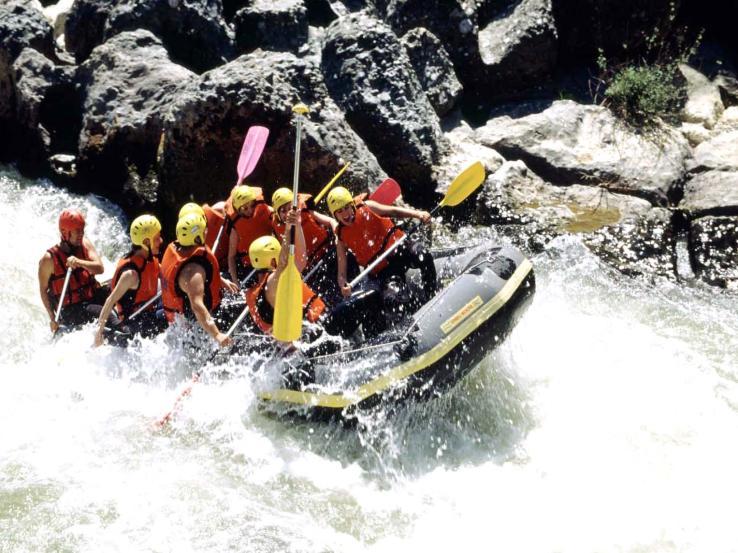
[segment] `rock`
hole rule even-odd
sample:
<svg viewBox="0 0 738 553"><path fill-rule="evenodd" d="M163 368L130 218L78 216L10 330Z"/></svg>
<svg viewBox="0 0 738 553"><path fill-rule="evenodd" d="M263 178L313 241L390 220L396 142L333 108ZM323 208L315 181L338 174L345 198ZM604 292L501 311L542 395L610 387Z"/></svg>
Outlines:
<svg viewBox="0 0 738 553"><path fill-rule="evenodd" d="M731 171L738 170L738 131L731 131L719 134L707 141L701 143L694 150L694 170L705 170L714 169L726 171Z"/></svg>
<svg viewBox="0 0 738 553"><path fill-rule="evenodd" d="M417 28L410 31L401 38L419 82L434 109L439 116L443 116L453 108L463 89L457 78L451 61L441 43L432 33L422 28Z"/></svg>
<svg viewBox="0 0 738 553"><path fill-rule="evenodd" d="M484 81L484 90L487 95L506 96L541 82L550 76L556 64L557 52L557 31L554 23L551 0L523 0L511 7L479 31L479 49L485 72Z"/></svg>
<svg viewBox="0 0 738 553"><path fill-rule="evenodd" d="M727 107L738 105L738 78L727 75L718 75L714 80L715 85L717 86L720 93L723 104Z"/></svg>
<svg viewBox="0 0 738 553"><path fill-rule="evenodd" d="M255 0L237 12L234 19L237 49L242 53L249 52L257 48L268 50L287 51L297 52L308 39L308 25L307 10L303 0Z"/></svg>
<svg viewBox="0 0 738 553"><path fill-rule="evenodd" d="M49 168L47 160L55 152L75 152L80 125L80 110L81 100L74 84L74 68L59 66L34 49L26 48L16 60L13 67L13 82L16 93L16 119L19 129L13 141L21 167L28 174L42 174Z"/></svg>
<svg viewBox="0 0 738 553"><path fill-rule="evenodd" d="M431 182L432 168L439 160L445 145L437 116L419 84L405 50L391 29L381 22L362 12L341 17L328 27L322 54L322 70L326 85L331 96L346 115L346 119L362 138L388 173L400 181L409 198L413 196L431 196L436 184Z"/></svg>
<svg viewBox="0 0 738 553"><path fill-rule="evenodd" d="M679 70L686 80L687 86L687 101L682 111L682 120L686 122L700 124L709 129L713 128L724 111L724 107L718 87L698 71L685 64L679 64Z"/></svg>
<svg viewBox="0 0 738 553"><path fill-rule="evenodd" d="M165 114L183 87L195 77L193 73L171 62L161 41L147 30L139 30L115 36L94 50L90 57L80 68L78 77L85 96L77 166L79 177L89 184L105 183L105 194L129 211L151 207L158 199L157 183L151 178L157 168L157 149L160 143Z"/></svg>
<svg viewBox="0 0 738 553"><path fill-rule="evenodd" d="M225 198L236 181L236 164L246 130L252 125L264 125L270 129L270 137L262 157L248 182L264 187L267 195L280 186L292 186L294 140L291 107L300 100L311 108L304 126L301 145L300 190L314 193L321 189L347 160L353 163L339 182L356 193L376 185L386 176L374 157L347 123L341 112L328 95L318 65L311 60L297 57L290 53L256 51L205 74L177 95L166 117L160 176L164 203L173 209L189 199L212 202Z"/></svg>
<svg viewBox="0 0 738 553"><path fill-rule="evenodd" d="M670 128L663 128L655 139L631 131L604 107L590 105L581 105L568 100L555 102L543 112L514 119L508 116L493 118L476 131L477 141L497 150L508 160L521 159L540 176L553 184L564 185L577 183L595 184L616 192L636 195L659 205L666 205L681 185L686 169L686 160L690 154L690 148L683 136Z"/></svg>
<svg viewBox="0 0 738 553"><path fill-rule="evenodd" d="M738 215L738 171L721 171L713 170L694 175L685 185L683 198L679 205L679 209L686 211L694 218L709 215Z"/></svg>
<svg viewBox="0 0 738 553"><path fill-rule="evenodd" d="M693 268L696 274L709 284L725 287L734 287L738 281L738 265L735 258L738 254L738 217L708 216L692 221L689 233L689 246Z"/></svg>
<svg viewBox="0 0 738 553"><path fill-rule="evenodd" d="M682 123L679 129L680 131L688 141L691 146L696 146L702 142L709 139L711 135L709 130L705 128L702 124L694 123Z"/></svg>
<svg viewBox="0 0 738 553"><path fill-rule="evenodd" d="M105 24L114 4L106 0L75 0L65 22L64 35L66 50L74 55L76 62L80 63L87 59L94 48L103 42Z"/></svg>
<svg viewBox="0 0 738 553"><path fill-rule="evenodd" d="M57 37L64 34L65 25L67 17L75 0L59 0L58 2L50 4L43 9L43 13L52 26L54 31L54 36Z"/></svg>
<svg viewBox="0 0 738 553"><path fill-rule="evenodd" d="M104 38L107 39L121 32L142 28L148 29L162 40L172 60L198 73L211 69L224 63L234 56L233 39L223 18L221 0L190 0L170 3L157 0L123 0L115 5L110 13L105 26Z"/></svg>
<svg viewBox="0 0 738 553"><path fill-rule="evenodd" d="M712 136L716 136L719 134L738 130L738 106L731 106L726 109L713 130Z"/></svg>

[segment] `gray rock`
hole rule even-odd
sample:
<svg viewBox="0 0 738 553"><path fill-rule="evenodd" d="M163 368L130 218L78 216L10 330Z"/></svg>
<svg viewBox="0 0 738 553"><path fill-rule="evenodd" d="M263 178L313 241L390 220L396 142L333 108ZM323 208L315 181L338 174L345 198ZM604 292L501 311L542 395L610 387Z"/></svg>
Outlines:
<svg viewBox="0 0 738 553"><path fill-rule="evenodd" d="M234 22L237 48L240 53L250 52L258 47L267 50L288 51L296 52L308 41L308 23L307 10L303 0L253 0L249 5L239 10L235 15Z"/></svg>
<svg viewBox="0 0 738 553"><path fill-rule="evenodd" d="M64 38L66 50L74 55L78 64L87 59L94 48L103 42L105 25L110 12L115 5L108 0L75 0L65 22Z"/></svg>
<svg viewBox="0 0 738 553"><path fill-rule="evenodd" d="M479 31L479 49L484 68L484 84L487 94L503 96L541 82L552 73L557 60L557 31L554 23L551 0L524 0L511 7Z"/></svg>
<svg viewBox="0 0 738 553"><path fill-rule="evenodd" d="M415 28L402 37L402 42L406 49L416 75L431 104L439 116L443 116L453 108L463 89L456 76L451 60L439 40L431 33L423 28Z"/></svg>
<svg viewBox="0 0 738 553"><path fill-rule="evenodd" d="M692 221L689 234L689 246L693 268L696 274L709 284L725 287L734 287L738 281L738 265L735 258L738 254L738 216L706 216Z"/></svg>
<svg viewBox="0 0 738 553"><path fill-rule="evenodd" d="M437 116L419 84L405 50L391 29L365 12L341 17L328 27L322 55L322 71L330 95L345 113L347 120L377 157L385 170L399 180L409 195L431 195L437 184L432 182L432 168L439 159L445 146Z"/></svg>
<svg viewBox="0 0 738 553"><path fill-rule="evenodd" d="M694 170L708 170L713 169L727 171L734 171L738 170L738 130L719 134L708 140L699 144L694 150Z"/></svg>
<svg viewBox="0 0 738 553"><path fill-rule="evenodd" d="M727 75L718 75L714 80L714 82L718 88L724 105L727 107L738 105L738 78Z"/></svg>
<svg viewBox="0 0 738 553"><path fill-rule="evenodd" d="M680 64L679 69L686 80L687 86L687 101L682 111L682 120L688 123L702 124L706 129L712 129L722 115L724 108L718 86L697 70L685 64Z"/></svg>
<svg viewBox="0 0 738 553"><path fill-rule="evenodd" d="M88 60L79 69L78 79L85 95L82 128L79 139L78 174L82 180L100 188L100 183L105 182L105 195L122 205L127 210L149 207L157 201L157 183L149 177L157 171L157 149L160 143L164 116L180 91L195 75L186 69L171 62L161 41L147 30L138 30L130 33L121 33L95 49Z"/></svg>
<svg viewBox="0 0 738 553"><path fill-rule="evenodd" d="M686 211L693 217L701 217L707 215L738 215L738 172L712 170L694 175L685 185L683 198L679 205L680 209Z"/></svg>
<svg viewBox="0 0 738 553"><path fill-rule="evenodd" d="M299 101L306 103L311 111L304 125L301 147L300 190L307 192L317 192L347 160L353 164L339 181L357 193L375 186L386 176L374 157L347 123L342 113L328 95L319 68L313 61L284 52L265 52L257 50L206 74L179 93L166 117L165 132L160 173L164 203L173 208L190 199L210 202L224 198L236 182L236 165L245 133L251 125L263 125L270 129L270 138L254 173L248 178L248 182L264 187L268 195L279 186L291 186L292 180L295 135L290 108Z"/></svg>
<svg viewBox="0 0 738 553"><path fill-rule="evenodd" d="M626 193L642 197L658 205L666 205L670 197L680 188L686 169L686 161L690 154L690 148L685 138L678 132L666 127L654 138L635 133L614 117L606 108L590 105L582 105L567 100L555 102L543 112L515 119L505 116L492 119L476 131L477 141L497 150L507 159L520 159L547 181L560 185L583 183L602 186L614 192Z"/></svg>

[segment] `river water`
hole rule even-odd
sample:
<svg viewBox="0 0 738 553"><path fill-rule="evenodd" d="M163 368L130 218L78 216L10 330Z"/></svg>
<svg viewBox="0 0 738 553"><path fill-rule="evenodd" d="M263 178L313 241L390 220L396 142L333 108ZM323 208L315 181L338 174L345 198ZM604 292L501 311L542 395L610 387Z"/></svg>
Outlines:
<svg viewBox="0 0 738 553"><path fill-rule="evenodd" d="M533 303L510 337L448 395L431 403L407 406L391 417L377 412L355 428L282 419L259 411L254 380L248 377L204 378L165 430L154 429L151 423L168 410L194 367L165 337L139 342L126 351L107 346L93 350L91 328L51 341L35 278L39 257L57 240L56 219L61 208L73 204L87 212L87 233L111 267L127 245L125 219L116 207L98 198L74 196L39 181L27 181L8 169L0 171L0 211L6 251L0 266L0 552L348 552L357 551L624 552L738 552L735 501L738 496L738 303L733 293L669 283L650 284L626 278L596 260L575 237L556 240L533 260L538 286ZM494 237L491 230L464 229L464 241Z"/></svg>

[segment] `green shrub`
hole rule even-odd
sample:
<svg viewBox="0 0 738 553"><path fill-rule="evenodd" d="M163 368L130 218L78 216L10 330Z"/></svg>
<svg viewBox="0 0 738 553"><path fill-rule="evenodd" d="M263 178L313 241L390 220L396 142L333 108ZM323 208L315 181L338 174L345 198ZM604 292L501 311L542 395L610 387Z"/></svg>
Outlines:
<svg viewBox="0 0 738 553"><path fill-rule="evenodd" d="M672 122L677 118L679 111L685 102L686 92L681 81L675 63L664 66L627 66L615 72L605 91L606 104L615 114L628 121L643 124L655 121L658 118Z"/></svg>

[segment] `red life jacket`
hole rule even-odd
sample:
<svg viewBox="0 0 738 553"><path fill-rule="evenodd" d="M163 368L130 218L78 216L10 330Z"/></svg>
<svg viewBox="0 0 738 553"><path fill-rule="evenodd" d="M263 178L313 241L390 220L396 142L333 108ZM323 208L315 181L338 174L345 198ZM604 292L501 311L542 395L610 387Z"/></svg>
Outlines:
<svg viewBox="0 0 738 553"><path fill-rule="evenodd" d="M270 273L266 271L259 276L257 283L248 290L246 296L248 308L252 319L259 328L266 334L270 333L273 325L273 318L274 314L273 309L264 295L264 289ZM325 310L325 305L323 301L308 285L303 282L302 291L303 318L311 322L316 322Z"/></svg>
<svg viewBox="0 0 738 553"><path fill-rule="evenodd" d="M191 309L186 293L178 286L178 279L181 271L185 265L192 262L201 265L205 271L206 282L204 304L211 313L219 306L221 297L220 293L221 279L218 261L207 246L194 247L188 254L182 254L183 248L173 241L166 249L161 264L162 292L162 300L166 316L170 324L174 319L176 313L191 314Z"/></svg>
<svg viewBox="0 0 738 553"><path fill-rule="evenodd" d="M225 215L222 215L207 204L203 204L202 207L204 211L207 222L207 229L205 241L207 246L212 249L216 239L222 227L223 230L218 245L217 251L213 251L221 266L226 266L227 262L229 239L229 226Z"/></svg>
<svg viewBox="0 0 738 553"><path fill-rule="evenodd" d="M47 250L53 261L53 272L49 279L47 287L47 293L51 300L54 307L58 307L58 301L62 291L67 269L66 262L69 256L74 256L82 260L90 260L89 253L83 243L80 247L73 247L70 253L65 253L58 244ZM94 296L95 292L100 286L92 274L86 269L79 267L71 272L69 283L63 302L63 307L91 300Z"/></svg>
<svg viewBox="0 0 738 553"><path fill-rule="evenodd" d="M139 279L139 286L135 289L129 289L120 299L117 305L117 313L124 318L130 317L139 307L157 294L160 275L160 267L158 259L152 255L147 259L135 254L132 250L128 255L119 260L111 282L111 289L115 289L121 274L128 270L135 270ZM146 309L154 309L153 304Z"/></svg>
<svg viewBox="0 0 738 553"><path fill-rule="evenodd" d="M312 266L316 261L322 257L329 248L332 235L332 231L318 222L311 211L306 208L305 202L311 196L308 194L298 194L298 207L301 212L301 224L305 240L307 261L306 268ZM275 211L272 216L272 228L274 233L281 242L284 237L286 224L280 221L277 213Z"/></svg>
<svg viewBox="0 0 738 553"><path fill-rule="evenodd" d="M337 232L338 237L354 254L359 265L366 267L384 251L403 236L404 232L394 225L393 221L389 218L380 216L375 213L360 200L356 201L356 210L353 225L347 226L340 223ZM388 259L384 259L378 266L373 269L371 273L375 275L388 266Z"/></svg>
<svg viewBox="0 0 738 553"><path fill-rule="evenodd" d="M239 215L232 221L232 227L238 235L237 253L242 263L247 266L250 266L250 261L248 255L248 251L251 244L254 240L263 236L272 234L271 218L273 209L262 201L257 203L255 210L252 216L248 218Z"/></svg>

